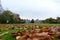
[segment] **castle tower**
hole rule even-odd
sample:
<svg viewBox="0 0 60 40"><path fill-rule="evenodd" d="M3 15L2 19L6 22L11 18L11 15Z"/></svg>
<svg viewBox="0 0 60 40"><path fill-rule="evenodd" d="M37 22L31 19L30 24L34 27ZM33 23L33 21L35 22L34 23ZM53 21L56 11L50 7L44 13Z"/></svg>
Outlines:
<svg viewBox="0 0 60 40"><path fill-rule="evenodd" d="M1 3L1 0L0 1L0 13L4 12L4 10Z"/></svg>

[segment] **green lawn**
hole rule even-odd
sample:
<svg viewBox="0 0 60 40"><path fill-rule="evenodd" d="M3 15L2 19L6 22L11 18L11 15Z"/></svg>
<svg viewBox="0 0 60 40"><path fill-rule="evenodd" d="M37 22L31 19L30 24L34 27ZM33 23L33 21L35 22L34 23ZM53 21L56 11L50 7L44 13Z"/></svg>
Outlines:
<svg viewBox="0 0 60 40"><path fill-rule="evenodd" d="M19 24L21 25L30 26L28 25L32 26L36 25L41 26L47 26L45 27L54 26L60 26L60 24Z"/></svg>
<svg viewBox="0 0 60 40"><path fill-rule="evenodd" d="M3 40L16 40L16 38L11 35L11 33L16 32L18 31L18 28L15 28L14 30L5 30L0 35L2 34L4 34L4 35L0 36ZM8 33L4 34L5 32L8 32Z"/></svg>

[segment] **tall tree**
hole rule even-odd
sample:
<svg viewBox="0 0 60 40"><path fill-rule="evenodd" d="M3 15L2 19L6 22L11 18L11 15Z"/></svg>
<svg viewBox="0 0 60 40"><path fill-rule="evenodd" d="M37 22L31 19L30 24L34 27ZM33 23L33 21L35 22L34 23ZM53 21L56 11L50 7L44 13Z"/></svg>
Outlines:
<svg viewBox="0 0 60 40"><path fill-rule="evenodd" d="M16 14L15 14L8 10L4 11L1 15L0 13L0 21L1 19L0 23L17 23L19 16Z"/></svg>
<svg viewBox="0 0 60 40"><path fill-rule="evenodd" d="M32 18L31 23L34 23L34 19L33 20Z"/></svg>

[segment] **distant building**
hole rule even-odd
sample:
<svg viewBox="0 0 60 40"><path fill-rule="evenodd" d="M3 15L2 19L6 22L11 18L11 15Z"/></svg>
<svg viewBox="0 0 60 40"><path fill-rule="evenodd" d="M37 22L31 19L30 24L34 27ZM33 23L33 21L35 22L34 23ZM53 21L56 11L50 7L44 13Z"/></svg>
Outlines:
<svg viewBox="0 0 60 40"><path fill-rule="evenodd" d="M26 19L26 24L29 24L30 22L30 20Z"/></svg>
<svg viewBox="0 0 60 40"><path fill-rule="evenodd" d="M36 19L34 23L38 23L38 24L43 22L41 21L43 20Z"/></svg>
<svg viewBox="0 0 60 40"><path fill-rule="evenodd" d="M33 23L40 24L42 23L42 20L37 19L33 21L35 22ZM26 19L26 24L32 23L31 22L31 20Z"/></svg>

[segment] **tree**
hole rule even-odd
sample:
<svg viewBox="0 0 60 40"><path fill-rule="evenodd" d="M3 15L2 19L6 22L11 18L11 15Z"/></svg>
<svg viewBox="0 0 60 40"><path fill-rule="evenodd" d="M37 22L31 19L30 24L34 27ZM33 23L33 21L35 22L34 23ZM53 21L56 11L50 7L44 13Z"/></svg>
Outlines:
<svg viewBox="0 0 60 40"><path fill-rule="evenodd" d="M0 23L12 23L10 24L15 23L25 23L25 20L20 18L19 15L20 14L16 14L10 11L11 10L7 10L5 11L1 14L0 15Z"/></svg>
<svg viewBox="0 0 60 40"><path fill-rule="evenodd" d="M55 19L51 18L48 18L43 21L45 23L57 23Z"/></svg>
<svg viewBox="0 0 60 40"><path fill-rule="evenodd" d="M19 19L18 20L19 16L16 14L15 14L12 12L8 10L4 11L1 15L0 13L0 23L17 23Z"/></svg>
<svg viewBox="0 0 60 40"><path fill-rule="evenodd" d="M32 18L31 23L34 23L34 19L33 20Z"/></svg>
<svg viewBox="0 0 60 40"><path fill-rule="evenodd" d="M22 19L19 21L17 22L19 23L26 23L26 20Z"/></svg>
<svg viewBox="0 0 60 40"><path fill-rule="evenodd" d="M58 22L56 23L60 23L60 17L57 17L56 21Z"/></svg>
<svg viewBox="0 0 60 40"><path fill-rule="evenodd" d="M8 23L13 23L11 22L15 20L13 19L14 13L10 12L12 11L7 10L2 13L3 17L3 18L5 21L6 24L8 20Z"/></svg>

